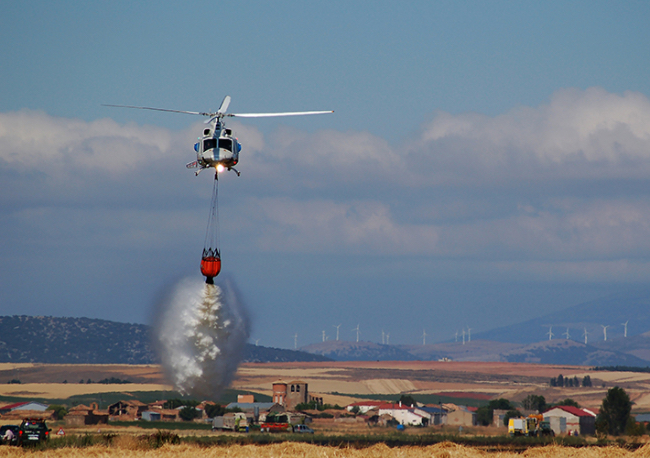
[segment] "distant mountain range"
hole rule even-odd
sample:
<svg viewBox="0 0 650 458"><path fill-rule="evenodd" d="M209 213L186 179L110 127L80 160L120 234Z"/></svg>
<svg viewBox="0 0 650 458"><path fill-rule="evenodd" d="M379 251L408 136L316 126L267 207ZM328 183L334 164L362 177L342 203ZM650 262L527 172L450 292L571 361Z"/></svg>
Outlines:
<svg viewBox="0 0 650 458"><path fill-rule="evenodd" d="M369 342L355 342L329 341L302 347L304 351L329 357L335 360L437 360L447 358L460 361L482 361L533 362L551 364L586 365L620 365L650 367L650 289L632 293L615 295L575 306L516 324L472 335L471 341L461 342L448 342L424 345L382 345ZM603 326L608 326L606 342ZM625 325L627 321L627 337L625 337ZM550 330L552 339L548 338Z"/></svg>
<svg viewBox="0 0 650 458"><path fill-rule="evenodd" d="M252 362L394 360L437 360L446 358L461 361L535 362L548 364L593 365L603 366L616 365L648 367L650 363L650 289L639 292L616 295L582 304L513 325L475 334L464 343L455 341L423 345L385 345L372 342L329 341L308 345L296 351L246 345L245 360ZM0 362L82 363L97 364L142 364L157 363L157 358L150 344L151 327L143 325L122 323L84 318L68 318L12 316L0 318ZM606 341L603 326L608 326ZM624 330L627 322L627 338Z"/></svg>
<svg viewBox="0 0 650 458"><path fill-rule="evenodd" d="M644 334L650 331L650 289L613 295L584 303L519 323L494 329L480 333L472 334L472 338L502 342L531 343L547 339L549 329L557 340L565 336L565 332L569 332L570 339L579 342L585 342L585 328L587 333L587 344L596 345L601 342L609 347L611 342L624 338L626 322L628 337ZM604 342L604 335L603 326L607 326L607 343Z"/></svg>
<svg viewBox="0 0 650 458"><path fill-rule="evenodd" d="M159 362L151 344L151 328L145 325L121 323L104 320L84 318L74 318L15 316L0 317L0 362L21 362L60 364L153 364ZM304 352L264 347L246 344L244 361L252 362L328 361L329 358Z"/></svg>
<svg viewBox="0 0 650 458"><path fill-rule="evenodd" d="M548 364L587 365L607 366L612 365L638 366L643 367L650 366L650 361L619 351L605 350L582 343L564 339L557 339L527 345L480 340L473 340L464 344L460 342L433 344L415 346L411 345L392 346L366 342L328 341L301 347L303 351L318 354L339 361L374 360L398 360L405 361L416 360L431 361L447 359L458 361L480 361L525 362Z"/></svg>

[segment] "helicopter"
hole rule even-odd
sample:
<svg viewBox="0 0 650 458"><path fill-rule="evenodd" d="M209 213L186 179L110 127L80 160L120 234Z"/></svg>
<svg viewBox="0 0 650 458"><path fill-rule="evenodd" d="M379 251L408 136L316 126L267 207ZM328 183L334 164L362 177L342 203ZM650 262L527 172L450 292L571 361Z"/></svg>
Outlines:
<svg viewBox="0 0 650 458"><path fill-rule="evenodd" d="M102 106L151 110L205 116L209 118L205 122L206 126L194 147L197 159L186 164L187 169L197 169L194 176L198 176L201 171L210 168L215 168L215 180L222 171L233 171L240 177L240 173L235 167L239 161L239 154L242 147L232 130L226 127L224 118L236 117L247 118L312 115L333 113L333 111L316 111L269 113L226 113L232 97L226 96L216 112L200 112L176 110L148 107L106 104Z"/></svg>

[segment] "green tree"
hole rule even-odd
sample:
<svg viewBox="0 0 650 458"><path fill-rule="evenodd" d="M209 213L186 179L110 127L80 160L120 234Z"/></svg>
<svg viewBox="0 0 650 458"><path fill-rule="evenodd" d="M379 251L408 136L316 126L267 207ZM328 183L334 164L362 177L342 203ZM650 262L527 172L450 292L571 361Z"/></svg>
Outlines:
<svg viewBox="0 0 650 458"><path fill-rule="evenodd" d="M416 406L418 405L416 400L410 395L401 395L399 399L399 402L406 406Z"/></svg>
<svg viewBox="0 0 650 458"><path fill-rule="evenodd" d="M54 417L58 420L60 420L64 418L64 416L68 414L68 411L66 407L61 405L53 405L55 404L48 406L47 410L51 410L54 411Z"/></svg>
<svg viewBox="0 0 650 458"><path fill-rule="evenodd" d="M567 398L563 400L556 404L558 406L570 406L578 408L580 408L580 405L574 400L570 398Z"/></svg>
<svg viewBox="0 0 650 458"><path fill-rule="evenodd" d="M591 376L587 375L583 378L582 382L582 386L585 387L590 387L592 386L592 382L590 377Z"/></svg>
<svg viewBox="0 0 650 458"><path fill-rule="evenodd" d="M492 400L485 406L480 407L477 410L477 423L481 425L486 426L492 424L493 420L494 410L505 410L507 411L514 410L514 406L506 399L501 398L496 400Z"/></svg>
<svg viewBox="0 0 650 458"><path fill-rule="evenodd" d="M608 390L607 394L602 403L598 417L599 421L606 421L608 425L608 433L614 435L618 435L624 433L630 417L632 403L628 395L624 389L616 386Z"/></svg>
<svg viewBox="0 0 650 458"><path fill-rule="evenodd" d="M179 410L179 416L182 420L187 421L191 421L196 418L200 416L200 413L195 407L191 406L186 406Z"/></svg>
<svg viewBox="0 0 650 458"><path fill-rule="evenodd" d="M537 412L541 412L545 410L547 405L546 402L545 397L541 395L537 395L531 394L526 397L522 402L522 407L527 410L536 410Z"/></svg>
<svg viewBox="0 0 650 458"><path fill-rule="evenodd" d="M198 401L190 399L186 400L179 399L177 398L173 398L175 399L170 399L165 402L164 407L166 409L175 409L182 406L189 406L194 407L198 405L199 403Z"/></svg>
<svg viewBox="0 0 650 458"><path fill-rule="evenodd" d="M636 422L634 418L630 416L626 425L626 429L625 430L627 435L632 436L642 436L646 434L646 430L645 426L643 422Z"/></svg>
<svg viewBox="0 0 650 458"><path fill-rule="evenodd" d="M219 416L223 416L223 414L227 412L224 406L217 404L206 404L205 406L205 410L206 414L209 418L213 418Z"/></svg>

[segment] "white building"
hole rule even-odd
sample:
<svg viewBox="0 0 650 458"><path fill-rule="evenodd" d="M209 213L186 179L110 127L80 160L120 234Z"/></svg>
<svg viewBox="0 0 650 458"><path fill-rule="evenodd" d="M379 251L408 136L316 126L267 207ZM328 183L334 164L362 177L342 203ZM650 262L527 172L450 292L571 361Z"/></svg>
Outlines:
<svg viewBox="0 0 650 458"><path fill-rule="evenodd" d="M378 411L379 416L386 414L391 416L401 424L403 425L420 426L427 426L433 423L433 419L431 415L425 411L415 406L409 407L400 403L399 404L385 403L387 404L382 404L378 407L379 413Z"/></svg>
<svg viewBox="0 0 650 458"><path fill-rule="evenodd" d="M576 433L582 435L591 435L595 434L595 423L596 415L591 411L571 406L557 406L543 413L544 419L550 421L552 428L556 434L567 433ZM564 418L566 423L566 432L561 430L556 431L554 425L562 425L563 421L558 421L557 418Z"/></svg>

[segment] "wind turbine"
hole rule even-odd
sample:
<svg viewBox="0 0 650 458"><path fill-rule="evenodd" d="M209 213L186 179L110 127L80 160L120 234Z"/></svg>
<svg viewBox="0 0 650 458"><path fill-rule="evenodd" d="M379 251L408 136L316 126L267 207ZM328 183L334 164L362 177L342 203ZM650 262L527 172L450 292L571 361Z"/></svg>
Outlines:
<svg viewBox="0 0 650 458"><path fill-rule="evenodd" d="M586 326L584 329L583 335L585 339L585 345L587 345L588 338L588 334Z"/></svg>
<svg viewBox="0 0 650 458"><path fill-rule="evenodd" d="M603 329L604 337L604 341L607 341L607 336L606 329L611 326L610 325L606 326L602 325L601 326Z"/></svg>
<svg viewBox="0 0 650 458"><path fill-rule="evenodd" d="M382 330L382 344L385 344L385 333L383 329Z"/></svg>
<svg viewBox="0 0 650 458"><path fill-rule="evenodd" d="M423 340L423 346L427 345L426 344L426 335L427 335L424 329L423 330L422 338Z"/></svg>
<svg viewBox="0 0 650 458"><path fill-rule="evenodd" d="M341 324L337 325L333 325L337 330L336 337L336 341L340 340L339 339L339 329L341 325Z"/></svg>
<svg viewBox="0 0 650 458"><path fill-rule="evenodd" d="M549 336L549 341L553 339L551 338L555 335L552 332L552 326L549 327L549 332L547 333Z"/></svg>
<svg viewBox="0 0 650 458"><path fill-rule="evenodd" d="M390 334L388 333L386 333L386 345L389 345Z"/></svg>
<svg viewBox="0 0 650 458"><path fill-rule="evenodd" d="M566 331L563 335L565 336L566 340L569 340L570 339L569 328L567 327Z"/></svg>
<svg viewBox="0 0 650 458"><path fill-rule="evenodd" d="M455 341L458 342L458 334L459 334L457 330L455 333Z"/></svg>
<svg viewBox="0 0 650 458"><path fill-rule="evenodd" d="M465 343L465 329L463 329L462 332L462 345L466 344Z"/></svg>
<svg viewBox="0 0 650 458"><path fill-rule="evenodd" d="M294 338L294 349L297 350L297 347L298 335L299 334L295 333Z"/></svg>
<svg viewBox="0 0 650 458"><path fill-rule="evenodd" d="M354 331L356 331L356 342L359 342L359 336L360 332L359 329L359 325L358 323L357 327L352 329Z"/></svg>
<svg viewBox="0 0 650 458"><path fill-rule="evenodd" d="M326 332L324 329L322 332L322 341L325 342L326 340Z"/></svg>
<svg viewBox="0 0 650 458"><path fill-rule="evenodd" d="M260 340L261 339L255 339L255 346L258 346L258 344Z"/></svg>
<svg viewBox="0 0 650 458"><path fill-rule="evenodd" d="M468 343L471 342L471 328L468 327L467 329L468 335Z"/></svg>
<svg viewBox="0 0 650 458"><path fill-rule="evenodd" d="M627 337L627 328L629 320L624 323L621 324L624 326L624 337Z"/></svg>

